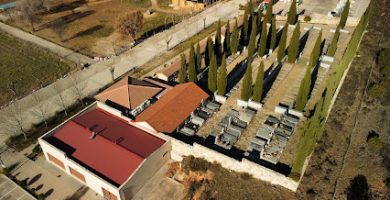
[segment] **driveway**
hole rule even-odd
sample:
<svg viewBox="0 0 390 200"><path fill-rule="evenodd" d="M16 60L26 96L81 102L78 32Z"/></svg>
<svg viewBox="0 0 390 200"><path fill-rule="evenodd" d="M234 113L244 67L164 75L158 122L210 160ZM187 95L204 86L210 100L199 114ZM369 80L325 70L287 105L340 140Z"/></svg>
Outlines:
<svg viewBox="0 0 390 200"><path fill-rule="evenodd" d="M30 194L24 190L19 186L12 181L10 179L3 175L0 175L0 199L5 200L17 200L15 199L22 200L35 200L35 198Z"/></svg>
<svg viewBox="0 0 390 200"><path fill-rule="evenodd" d="M14 152L10 150L1 153L1 158L5 165L11 170L10 174L20 181L25 180L30 189L35 189L37 194L44 194L47 200L77 199L80 200L103 200L103 198L90 189L79 182L55 166L46 161L45 157L41 155L34 161L28 159L25 155L31 152L34 145L33 145L21 152ZM0 186L0 197L2 193L1 186ZM11 198L12 200L18 198ZM1 178L0 183L1 185Z"/></svg>

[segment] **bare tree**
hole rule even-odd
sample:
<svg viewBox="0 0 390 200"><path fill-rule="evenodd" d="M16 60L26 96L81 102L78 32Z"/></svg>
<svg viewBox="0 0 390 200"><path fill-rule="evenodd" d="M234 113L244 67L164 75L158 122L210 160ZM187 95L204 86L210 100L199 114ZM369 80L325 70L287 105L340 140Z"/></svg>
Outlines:
<svg viewBox="0 0 390 200"><path fill-rule="evenodd" d="M60 39L62 43L64 41L63 37L65 32L67 28L67 24L65 20L63 18L59 18L59 19L55 21L51 27L51 28L56 34Z"/></svg>
<svg viewBox="0 0 390 200"><path fill-rule="evenodd" d="M4 112L3 119L1 120L3 123L3 127L7 134L14 135L23 134L25 140L27 140L27 132L24 128L24 122L25 118L22 112L19 101L15 101L15 102L9 105L8 107L4 108Z"/></svg>
<svg viewBox="0 0 390 200"><path fill-rule="evenodd" d="M87 85L87 80L83 81L80 76L80 74L74 74L69 77L71 81L72 87L73 90L75 95L83 106L85 106L85 104L83 100L86 95L84 91Z"/></svg>
<svg viewBox="0 0 390 200"><path fill-rule="evenodd" d="M29 24L30 24L33 31L35 31L35 29L34 24L40 21L40 17L38 12L42 7L43 9L43 0L20 0L17 2L17 6L18 8L21 12L21 17L25 20L27 20Z"/></svg>
<svg viewBox="0 0 390 200"><path fill-rule="evenodd" d="M131 12L127 13L118 19L117 30L120 33L124 35L130 35L134 40L134 38L136 34L142 27L144 23L143 14L141 11L137 11L135 12Z"/></svg>
<svg viewBox="0 0 390 200"><path fill-rule="evenodd" d="M45 96L37 91L37 92L32 93L32 97L36 105L33 110L33 113L39 116L44 123L46 128L48 126L47 119L47 113L48 109L47 104L43 101L47 98Z"/></svg>
<svg viewBox="0 0 390 200"><path fill-rule="evenodd" d="M172 35L170 35L165 38L166 46L166 50L169 50L169 43L170 43L172 39Z"/></svg>
<svg viewBox="0 0 390 200"><path fill-rule="evenodd" d="M65 116L67 116L68 115L67 110L67 105L65 97L63 94L63 91L60 86L60 82L58 81L54 83L53 86L54 91L57 95L58 101L56 101L61 108L63 109Z"/></svg>
<svg viewBox="0 0 390 200"><path fill-rule="evenodd" d="M10 81L8 84L7 88L12 92L15 97L17 97L17 91L16 86L17 82L13 80L14 81Z"/></svg>
<svg viewBox="0 0 390 200"><path fill-rule="evenodd" d="M111 74L112 80L115 81L115 66L113 65L109 65L109 70Z"/></svg>
<svg viewBox="0 0 390 200"><path fill-rule="evenodd" d="M207 28L206 27L206 16L204 16L203 21L203 29Z"/></svg>

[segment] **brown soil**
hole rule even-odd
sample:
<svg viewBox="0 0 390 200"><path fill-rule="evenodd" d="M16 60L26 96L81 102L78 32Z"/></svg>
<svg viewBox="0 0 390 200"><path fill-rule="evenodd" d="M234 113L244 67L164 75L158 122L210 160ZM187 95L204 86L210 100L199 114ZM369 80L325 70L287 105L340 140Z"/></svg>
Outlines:
<svg viewBox="0 0 390 200"><path fill-rule="evenodd" d="M390 6L388 1L382 0L374 0L375 8L368 27L368 31L364 36L357 54L358 56L355 58L330 115L323 137L317 146L299 188L298 194L299 198L308 199L328 199L334 197L337 199L346 199L351 180L359 174L366 177L372 199L389 199L390 190L389 189L389 161L385 159L389 152L390 136L389 116L390 108L389 99L390 91L388 88L382 96L374 99L366 95L366 90L372 82L377 82L380 77L379 69L375 63L377 52L382 48L390 46L390 39L388 31L390 27L384 16L388 14L386 9ZM376 149L372 148L367 142L367 136L370 131L374 131L378 133L383 146Z"/></svg>

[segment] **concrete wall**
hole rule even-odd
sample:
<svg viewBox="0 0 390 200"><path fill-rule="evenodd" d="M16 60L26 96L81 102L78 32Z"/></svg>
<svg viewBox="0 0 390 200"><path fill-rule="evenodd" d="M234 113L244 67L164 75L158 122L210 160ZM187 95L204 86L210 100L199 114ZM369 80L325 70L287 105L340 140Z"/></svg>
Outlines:
<svg viewBox="0 0 390 200"><path fill-rule="evenodd" d="M53 163L48 159L47 154L48 153L64 163L65 167L65 172L76 179L77 180L86 185L91 189L103 197L103 193L102 188L104 188L111 193L117 196L119 200L120 200L120 195L119 190L118 188L99 177L94 174L66 156L65 153L59 150L44 140L42 139L38 139L44 154L48 162L52 163L55 166L64 171L64 170ZM69 167L73 168L74 169L80 173L85 177L85 183L81 181L77 178L72 175L71 175Z"/></svg>
<svg viewBox="0 0 390 200"><path fill-rule="evenodd" d="M192 155L196 157L202 158L210 162L217 162L221 164L225 168L238 172L245 172L251 174L255 178L268 182L272 184L279 185L295 192L297 190L299 183L294 181L292 179L274 171L245 159L241 161L236 160L229 157L220 153L198 144L194 142L193 146L172 138L172 159L179 161L181 161L184 156L188 156Z"/></svg>
<svg viewBox="0 0 390 200"><path fill-rule="evenodd" d="M172 149L170 141L167 141L164 145L147 158L143 163L131 177L129 177L128 181L123 185L118 189L120 189L121 199L131 199L141 188L159 169L171 159L171 151Z"/></svg>

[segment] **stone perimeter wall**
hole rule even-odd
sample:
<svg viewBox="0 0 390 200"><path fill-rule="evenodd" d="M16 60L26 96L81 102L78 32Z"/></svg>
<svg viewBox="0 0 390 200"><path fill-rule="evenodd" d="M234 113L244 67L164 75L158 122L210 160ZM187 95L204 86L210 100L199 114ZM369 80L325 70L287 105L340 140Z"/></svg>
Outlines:
<svg viewBox="0 0 390 200"><path fill-rule="evenodd" d="M284 176L284 175L262 166L256 163L254 163L244 158L242 161L239 161L213 150L196 143L192 145L187 144L181 141L174 138L170 137L172 144L172 159L178 161L182 161L183 157L192 155L195 157L202 158L210 162L217 162L221 164L224 168L238 172L245 172L251 174L253 177L263 181L265 181L275 185L279 185L290 190L294 192L297 190L299 183L288 177Z"/></svg>

